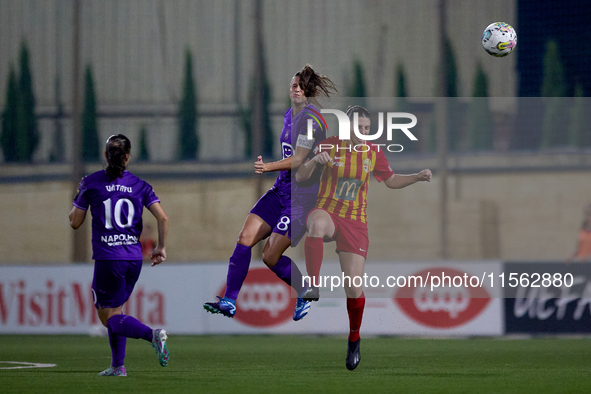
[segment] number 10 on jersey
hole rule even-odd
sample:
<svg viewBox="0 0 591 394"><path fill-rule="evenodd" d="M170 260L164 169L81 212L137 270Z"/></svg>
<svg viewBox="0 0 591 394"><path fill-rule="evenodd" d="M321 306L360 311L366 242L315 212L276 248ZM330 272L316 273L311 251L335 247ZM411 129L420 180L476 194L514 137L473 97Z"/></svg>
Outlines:
<svg viewBox="0 0 591 394"><path fill-rule="evenodd" d="M112 218L114 217L116 223L119 228L128 228L132 226L135 210L132 202L128 199L124 198L120 199L115 203L114 211L113 213L111 198L103 201L105 208L105 228L109 230L114 229L112 222ZM124 218L122 216L122 210L123 204L127 204L128 210L127 221L123 223Z"/></svg>

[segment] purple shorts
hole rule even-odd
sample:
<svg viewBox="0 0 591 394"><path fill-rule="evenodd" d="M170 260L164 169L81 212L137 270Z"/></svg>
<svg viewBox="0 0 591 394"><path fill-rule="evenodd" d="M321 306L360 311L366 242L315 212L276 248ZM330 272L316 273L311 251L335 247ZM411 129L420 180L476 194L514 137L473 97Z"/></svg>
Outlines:
<svg viewBox="0 0 591 394"><path fill-rule="evenodd" d="M139 277L142 266L142 260L121 261L119 260L95 260L94 273L92 287L94 303L96 308L115 308L124 304L129 298Z"/></svg>
<svg viewBox="0 0 591 394"><path fill-rule="evenodd" d="M317 197L313 194L299 194L292 197L291 201L279 193L275 187L270 189L259 199L250 212L262 218L272 228L272 232L282 235L287 234L292 242L292 246L296 246L305 234L307 230L305 221L309 211L314 208Z"/></svg>
<svg viewBox="0 0 591 394"><path fill-rule="evenodd" d="M305 235L307 231L306 222L308 213L315 207L317 199L317 194L297 194L292 197L291 209L292 217L291 219L292 247L296 247L300 241Z"/></svg>

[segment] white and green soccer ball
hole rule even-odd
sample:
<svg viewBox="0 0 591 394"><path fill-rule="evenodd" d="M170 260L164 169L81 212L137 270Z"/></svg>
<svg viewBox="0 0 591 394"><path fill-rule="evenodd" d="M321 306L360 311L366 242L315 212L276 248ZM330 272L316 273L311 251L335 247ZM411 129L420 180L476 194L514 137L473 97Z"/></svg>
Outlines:
<svg viewBox="0 0 591 394"><path fill-rule="evenodd" d="M504 22L496 22L489 25L484 31L482 37L482 44L486 52L495 57L504 57L511 53L514 49L517 43L517 36L513 27Z"/></svg>

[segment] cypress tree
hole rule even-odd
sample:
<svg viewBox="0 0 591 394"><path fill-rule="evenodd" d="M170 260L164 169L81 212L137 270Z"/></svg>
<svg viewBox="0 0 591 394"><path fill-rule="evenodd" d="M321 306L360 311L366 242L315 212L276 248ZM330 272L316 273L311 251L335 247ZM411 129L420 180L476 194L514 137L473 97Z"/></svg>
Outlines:
<svg viewBox="0 0 591 394"><path fill-rule="evenodd" d="M482 65L478 62L475 74L472 95L473 98L468 107L467 130L468 139L471 149L478 150L489 150L493 149L494 132L492 112L490 110L488 96L488 81Z"/></svg>
<svg viewBox="0 0 591 394"><path fill-rule="evenodd" d="M263 84L261 93L262 95L263 126L263 138L262 142L263 146L263 155L269 159L273 159L274 138L271 125L270 118L271 91L270 84L267 74L265 72L263 80Z"/></svg>
<svg viewBox="0 0 591 394"><path fill-rule="evenodd" d="M142 125L139 132L139 148L138 161L149 161L149 153L147 143L147 130L145 125Z"/></svg>
<svg viewBox="0 0 591 394"><path fill-rule="evenodd" d="M63 136L62 118L64 113L63 106L61 99L61 83L59 75L55 78L55 94L56 112L54 120L54 127L53 144L49 159L51 163L52 162L60 162L60 163L65 161L65 152Z"/></svg>
<svg viewBox="0 0 591 394"><path fill-rule="evenodd" d="M444 50L446 53L446 65L438 64L436 71L436 80L435 97L450 98L456 98L458 95L458 88L457 65L455 58L455 54L449 37L446 36ZM450 151L456 151L461 145L460 122L459 115L460 107L457 99L448 99L447 133L448 147ZM430 130L430 134L428 140L428 150L433 152L437 150L436 145L437 138L436 133L437 129L435 116L433 116L433 122ZM441 92L439 80L442 73L446 75L447 82L443 92ZM434 110L433 115L436 115Z"/></svg>
<svg viewBox="0 0 591 394"><path fill-rule="evenodd" d="M458 78L457 63L455 58L455 54L451 41L448 36L445 41L445 49L447 53L447 63L444 67L444 71L447 75L447 81L446 90L443 95L450 98L448 108L449 108L448 123L448 146L450 151L458 151L462 147L466 145L463 141L463 137L460 131L460 112L459 102L456 98L458 97Z"/></svg>
<svg viewBox="0 0 591 394"><path fill-rule="evenodd" d="M546 98L544 100L545 106L544 119L542 127L542 133L541 148L548 148L567 144L567 135L564 125L568 122L566 102L564 98L567 92L567 88L565 80L564 69L561 61L557 42L552 40L547 43L544 61L542 91L542 96Z"/></svg>
<svg viewBox="0 0 591 394"><path fill-rule="evenodd" d="M543 62L543 71L542 94L543 97L566 97L567 88L565 80L564 68L561 61L559 52L558 43L554 40L550 40L546 46L546 50Z"/></svg>
<svg viewBox="0 0 591 394"><path fill-rule="evenodd" d="M244 153L245 158L252 158L252 145L253 141L252 130L252 116L251 112L252 112L251 108L246 108L242 106L239 108L240 119L245 136Z"/></svg>
<svg viewBox="0 0 591 394"><path fill-rule="evenodd" d="M353 70L353 83L350 92L349 97L366 97L366 89L363 66L359 60L355 60Z"/></svg>
<svg viewBox="0 0 591 394"><path fill-rule="evenodd" d="M178 143L180 160L194 160L198 159L199 141L197 130L198 113L197 112L197 98L196 87L193 76L192 57L190 50L187 48L185 58L185 70L183 84L183 93L179 108L178 116L179 124L179 139Z"/></svg>
<svg viewBox="0 0 591 394"><path fill-rule="evenodd" d="M446 37L445 42L444 50L446 54L446 64L442 65L439 60L437 61L435 80L436 84L434 89L436 97L458 97L458 88L457 65L452 44L448 37ZM440 79L442 74L447 75L447 82L443 92L441 91L440 84Z"/></svg>
<svg viewBox="0 0 591 394"><path fill-rule="evenodd" d="M362 63L358 60L354 60L353 71L352 83L347 96L352 97L359 98L358 102L354 103L351 103L351 105L357 105L366 106L366 102L363 98L367 97L365 80L364 73L364 69Z"/></svg>
<svg viewBox="0 0 591 394"><path fill-rule="evenodd" d="M7 85L5 105L2 115L2 133L0 136L0 142L2 146L5 162L14 162L18 161L18 157L16 147L17 136L18 110L19 103L18 94L18 85L17 80L13 66L10 64Z"/></svg>
<svg viewBox="0 0 591 394"><path fill-rule="evenodd" d="M395 75L396 87L395 85L396 107L396 112L410 112L410 105L407 99L406 77L404 68L402 64L398 64L396 68ZM418 141L413 141L409 139L402 133L397 133L393 135L393 142L403 145L403 152L414 152L418 150Z"/></svg>
<svg viewBox="0 0 591 394"><path fill-rule="evenodd" d="M100 152L98 132L97 111L97 103L92 74L91 66L87 64L85 71L85 82L84 105L82 116L82 155L84 162L98 162L100 157Z"/></svg>
<svg viewBox="0 0 591 394"><path fill-rule="evenodd" d="M570 111L570 119L568 133L568 145L582 148L591 146L591 133L589 130L590 118L589 113L591 109L589 106L589 99L585 98L583 88L581 84L577 83L575 87L575 96L573 105Z"/></svg>
<svg viewBox="0 0 591 394"><path fill-rule="evenodd" d="M262 88L260 92L262 95L263 129L262 134L263 154L263 160L266 161L274 157L273 149L274 145L274 136L272 130L270 119L270 106L272 98L271 93L270 83L265 73L262 82ZM252 149L253 130L252 129L252 116L253 108L252 105L249 107L240 107L240 117L245 135L245 139L244 154L246 158L251 158L253 154ZM252 104L255 98L256 90L254 87L254 78L251 78L249 86L249 99ZM291 100L288 104L291 105Z"/></svg>
<svg viewBox="0 0 591 394"><path fill-rule="evenodd" d="M447 62L444 66L444 71L447 75L447 83L444 94L445 97L458 97L458 91L457 64L454 51L451 42L448 36L445 41L445 50L447 53L447 57L446 55Z"/></svg>
<svg viewBox="0 0 591 394"><path fill-rule="evenodd" d="M20 59L19 97L18 123L17 144L17 152L18 160L22 162L32 162L34 153L38 144L39 140L37 120L35 113L35 100L32 83L32 77L29 66L29 54L27 46L24 41L21 46Z"/></svg>
<svg viewBox="0 0 591 394"><path fill-rule="evenodd" d="M405 72L404 68L402 64L398 64L396 68L396 97L398 97L397 104L397 110L402 110L402 109L406 110L406 106L407 102L406 98L407 96L406 81Z"/></svg>

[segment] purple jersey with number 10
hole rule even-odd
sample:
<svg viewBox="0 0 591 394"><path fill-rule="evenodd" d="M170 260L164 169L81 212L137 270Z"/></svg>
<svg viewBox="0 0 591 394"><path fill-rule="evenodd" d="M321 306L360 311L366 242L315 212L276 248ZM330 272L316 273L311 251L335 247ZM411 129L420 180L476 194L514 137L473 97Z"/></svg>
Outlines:
<svg viewBox="0 0 591 394"><path fill-rule="evenodd" d="M142 260L142 252L139 240L143 228L142 217L143 208L160 201L149 184L125 170L121 178L111 179L103 169L86 177L81 181L78 191L73 203L75 207L86 211L90 205L92 217L92 232L93 260Z"/></svg>

